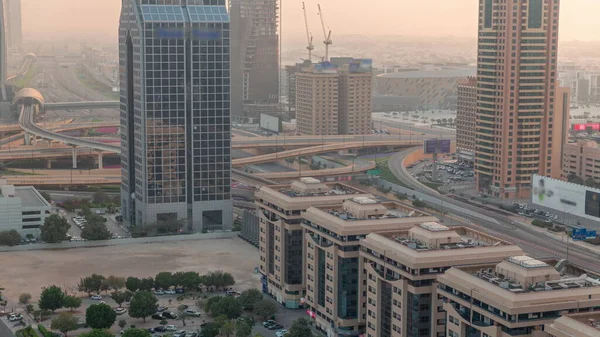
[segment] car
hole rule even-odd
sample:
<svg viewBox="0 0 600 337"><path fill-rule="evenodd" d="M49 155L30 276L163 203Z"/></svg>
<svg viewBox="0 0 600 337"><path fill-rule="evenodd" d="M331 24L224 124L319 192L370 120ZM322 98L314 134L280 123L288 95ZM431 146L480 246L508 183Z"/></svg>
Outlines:
<svg viewBox="0 0 600 337"><path fill-rule="evenodd" d="M190 316L195 317L200 317L201 315L201 313L195 310L189 309L185 309L185 313Z"/></svg>
<svg viewBox="0 0 600 337"><path fill-rule="evenodd" d="M120 308L115 308L114 310L117 315L121 315L127 312L127 309L119 307Z"/></svg>
<svg viewBox="0 0 600 337"><path fill-rule="evenodd" d="M165 327L166 331L175 331L177 330L177 326L175 325L166 325Z"/></svg>
<svg viewBox="0 0 600 337"><path fill-rule="evenodd" d="M147 331L151 333L155 333L156 332L155 328L148 328Z"/></svg>
<svg viewBox="0 0 600 337"><path fill-rule="evenodd" d="M162 312L166 310L168 308L165 306L159 306L157 309L158 312Z"/></svg>
<svg viewBox="0 0 600 337"><path fill-rule="evenodd" d="M276 337L284 337L288 332L288 330L284 329L280 330L276 332Z"/></svg>
<svg viewBox="0 0 600 337"><path fill-rule="evenodd" d="M273 320L268 320L263 322L263 327L265 327L276 324L277 323Z"/></svg>
<svg viewBox="0 0 600 337"><path fill-rule="evenodd" d="M176 291L174 290L172 290L168 289L170 290L166 290L165 289L164 294L176 294Z"/></svg>
<svg viewBox="0 0 600 337"><path fill-rule="evenodd" d="M162 313L162 316L166 318L172 319L176 319L178 318L177 314L176 314L172 312L170 312L166 311Z"/></svg>
<svg viewBox="0 0 600 337"><path fill-rule="evenodd" d="M12 322L14 321L18 321L23 319L23 316L20 314L13 314L15 313L8 315L8 320Z"/></svg>
<svg viewBox="0 0 600 337"><path fill-rule="evenodd" d="M154 293L156 295L163 295L166 293L162 290L155 290Z"/></svg>
<svg viewBox="0 0 600 337"><path fill-rule="evenodd" d="M159 320L163 320L166 318L160 313L156 313L150 317L153 319Z"/></svg>
<svg viewBox="0 0 600 337"><path fill-rule="evenodd" d="M282 329L283 327L283 326L279 324L275 324L273 325L272 325L266 328L270 330L275 330Z"/></svg>
<svg viewBox="0 0 600 337"><path fill-rule="evenodd" d="M173 333L173 337L185 337L186 333L186 331L184 330L181 330L177 331Z"/></svg>
<svg viewBox="0 0 600 337"><path fill-rule="evenodd" d="M187 337L198 337L198 333L196 332L186 332L188 333L184 336Z"/></svg>
<svg viewBox="0 0 600 337"><path fill-rule="evenodd" d="M181 287L179 287L175 289L175 292L178 294L183 294L185 291L185 289Z"/></svg>
<svg viewBox="0 0 600 337"><path fill-rule="evenodd" d="M154 331L157 332L165 332L166 330L165 326L158 326L154 328Z"/></svg>
<svg viewBox="0 0 600 337"><path fill-rule="evenodd" d="M92 300L102 300L102 296L100 295L94 295L90 297Z"/></svg>

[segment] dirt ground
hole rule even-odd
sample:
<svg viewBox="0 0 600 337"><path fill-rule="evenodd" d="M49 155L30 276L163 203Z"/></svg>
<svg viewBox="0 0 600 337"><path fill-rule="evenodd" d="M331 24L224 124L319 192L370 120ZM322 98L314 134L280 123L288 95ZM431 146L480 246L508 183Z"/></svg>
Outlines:
<svg viewBox="0 0 600 337"><path fill-rule="evenodd" d="M3 292L10 304L17 303L19 294L29 292L33 297L32 301L37 302L42 287L52 285L73 289L81 278L93 274L144 277L155 276L158 272L196 271L202 274L219 270L231 273L236 281L235 289L243 290L247 288L260 286L260 275L254 272L259 263L258 252L256 248L238 238L224 239L136 244L115 246L53 250L38 250L0 253L0 287L5 288Z"/></svg>

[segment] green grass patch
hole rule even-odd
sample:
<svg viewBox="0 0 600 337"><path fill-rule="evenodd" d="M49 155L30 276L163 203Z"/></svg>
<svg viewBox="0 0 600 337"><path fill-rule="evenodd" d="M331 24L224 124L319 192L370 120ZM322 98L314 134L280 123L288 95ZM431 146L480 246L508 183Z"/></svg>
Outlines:
<svg viewBox="0 0 600 337"><path fill-rule="evenodd" d="M20 78L15 81L15 86L20 88L24 88L29 87L32 80L37 74L38 73L38 69L37 64L33 63L32 63L29 68L27 73Z"/></svg>
<svg viewBox="0 0 600 337"><path fill-rule="evenodd" d="M382 179L394 184L402 186L409 189L413 189L408 186L399 180L388 167L388 162L390 158L391 157L382 157L380 158L374 159L377 166L377 168L375 168L381 172L380 179Z"/></svg>
<svg viewBox="0 0 600 337"><path fill-rule="evenodd" d="M96 118L94 118L90 121L93 123L95 123L102 122L103 120Z"/></svg>
<svg viewBox="0 0 600 337"><path fill-rule="evenodd" d="M39 174L27 172L18 171L7 169L5 170L0 170L0 175L9 176L28 176L39 175Z"/></svg>
<svg viewBox="0 0 600 337"><path fill-rule="evenodd" d="M77 73L77 77L81 83L90 89L102 94L109 98L114 99L119 99L120 95L119 92L112 92L112 86L105 83L99 81L90 73L82 66L79 66L76 71Z"/></svg>
<svg viewBox="0 0 600 337"><path fill-rule="evenodd" d="M439 192L438 188L442 186L444 186L444 184L432 182L425 181L421 181L422 184Z"/></svg>

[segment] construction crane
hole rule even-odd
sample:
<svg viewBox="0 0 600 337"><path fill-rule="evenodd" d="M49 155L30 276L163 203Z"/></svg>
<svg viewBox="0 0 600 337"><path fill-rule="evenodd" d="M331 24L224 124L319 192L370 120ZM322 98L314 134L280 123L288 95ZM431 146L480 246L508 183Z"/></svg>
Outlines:
<svg viewBox="0 0 600 337"><path fill-rule="evenodd" d="M308 51L308 60L312 62L312 52L314 49L313 41L313 37L312 34L310 34L308 25L307 16L306 10L304 2L302 3L303 7L304 17L306 32L307 37L307 41L308 43L306 48Z"/></svg>
<svg viewBox="0 0 600 337"><path fill-rule="evenodd" d="M331 34L332 33L330 29L328 33L326 32L326 28L320 4L318 4L319 15L321 20L322 27L325 41L324 39L323 43L325 44L325 61L329 61L329 46L332 45Z"/></svg>

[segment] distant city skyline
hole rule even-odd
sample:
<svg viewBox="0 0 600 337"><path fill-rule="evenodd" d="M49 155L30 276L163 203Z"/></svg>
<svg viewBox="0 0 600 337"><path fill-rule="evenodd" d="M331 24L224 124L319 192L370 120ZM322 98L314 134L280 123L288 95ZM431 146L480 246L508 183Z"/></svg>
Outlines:
<svg viewBox="0 0 600 337"><path fill-rule="evenodd" d="M322 40L322 31L316 8L317 3L321 3L327 25L333 30L334 44L336 35L360 34L366 35L442 36L449 35L460 37L476 38L478 0L454 0L450 1L428 0L413 1L403 0L372 0L368 6L348 6L347 0L304 0L309 11L309 22L312 33L317 41ZM37 39L63 37L68 38L114 38L116 44L121 0L22 0L24 37L28 39ZM564 41L573 40L599 40L597 33L600 29L600 22L596 19L600 11L600 0L570 0L561 2L561 14L560 39ZM301 0L283 1L284 39L302 37L304 30Z"/></svg>

